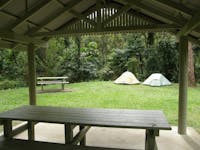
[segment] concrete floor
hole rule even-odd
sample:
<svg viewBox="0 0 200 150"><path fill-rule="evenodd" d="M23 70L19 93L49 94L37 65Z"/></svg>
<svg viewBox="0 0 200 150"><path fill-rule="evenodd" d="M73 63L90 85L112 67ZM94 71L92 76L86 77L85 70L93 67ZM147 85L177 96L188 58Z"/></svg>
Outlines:
<svg viewBox="0 0 200 150"><path fill-rule="evenodd" d="M87 145L92 146L99 146L119 148L134 149L144 149L145 130L131 129L108 128L98 127L93 127L88 131L87 136ZM177 127L172 127L172 131L162 131L160 132L160 136L156 138L158 147L159 150L200 150L200 136L194 129L189 127L187 131L188 134L184 136L177 134ZM54 124L40 123L36 125L36 140L41 141L45 141L59 143L64 143L64 125ZM27 139L27 133L26 131L21 134L15 137L18 138L23 139ZM78 132L76 128L74 132Z"/></svg>

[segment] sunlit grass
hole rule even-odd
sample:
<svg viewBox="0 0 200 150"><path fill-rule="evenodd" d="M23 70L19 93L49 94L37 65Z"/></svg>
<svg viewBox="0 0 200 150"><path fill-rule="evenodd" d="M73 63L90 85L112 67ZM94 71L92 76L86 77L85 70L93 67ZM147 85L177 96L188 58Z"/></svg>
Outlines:
<svg viewBox="0 0 200 150"><path fill-rule="evenodd" d="M41 94L37 94L37 105L43 105L47 106L49 105L53 106L72 107L82 107L105 108L111 108L134 109L154 109L163 110L168 120L171 125L177 125L178 111L178 84L173 84L172 86L160 87L152 87L140 85L118 85L108 82L95 81L93 82L87 82L77 83L66 85L66 88L72 89L72 92L45 93ZM19 106L28 104L28 88L21 88L17 89L7 90L0 91L0 111L5 111ZM188 125L194 127L200 132L200 87L195 88L189 88L188 93ZM48 88L60 88L58 84L58 86L48 86ZM39 86L37 90L40 90Z"/></svg>

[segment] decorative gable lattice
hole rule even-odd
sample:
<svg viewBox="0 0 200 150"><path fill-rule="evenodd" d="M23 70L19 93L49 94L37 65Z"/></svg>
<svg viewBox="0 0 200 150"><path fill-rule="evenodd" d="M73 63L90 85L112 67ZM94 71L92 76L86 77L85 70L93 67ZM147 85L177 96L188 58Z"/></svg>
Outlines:
<svg viewBox="0 0 200 150"><path fill-rule="evenodd" d="M135 28L135 27L148 26L156 25L157 22L154 20L143 16L137 12L132 12L134 13L128 12L122 12L122 10L121 9L111 8L102 8L98 10L95 10L85 17L82 18L77 20L70 24L65 27L65 31L69 33L82 33L101 32L110 32L119 31L123 29L125 32L126 30L128 31Z"/></svg>

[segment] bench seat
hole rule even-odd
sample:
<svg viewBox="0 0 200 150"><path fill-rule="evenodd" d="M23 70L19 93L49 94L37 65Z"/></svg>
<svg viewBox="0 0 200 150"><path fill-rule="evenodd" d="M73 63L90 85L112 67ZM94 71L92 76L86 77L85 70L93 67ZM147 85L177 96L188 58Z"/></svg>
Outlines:
<svg viewBox="0 0 200 150"><path fill-rule="evenodd" d="M7 140L3 137L0 137L0 150L125 150L123 149L105 148L96 147L80 146L75 146L60 144L49 143L43 142L37 142L29 141L14 139Z"/></svg>

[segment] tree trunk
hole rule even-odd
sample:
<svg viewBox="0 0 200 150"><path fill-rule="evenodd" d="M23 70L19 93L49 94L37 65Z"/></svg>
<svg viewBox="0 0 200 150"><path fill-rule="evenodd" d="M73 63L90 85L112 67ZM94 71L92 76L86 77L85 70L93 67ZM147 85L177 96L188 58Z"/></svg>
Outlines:
<svg viewBox="0 0 200 150"><path fill-rule="evenodd" d="M197 86L196 85L195 75L194 70L194 60L193 53L192 44L190 41L188 44L188 86L193 87Z"/></svg>
<svg viewBox="0 0 200 150"><path fill-rule="evenodd" d="M75 36L75 41L77 45L77 56L76 54L77 66L76 71L78 79L80 80L81 78L80 70L81 64L81 59L80 61L81 53L81 37L77 36L76 38Z"/></svg>
<svg viewBox="0 0 200 150"><path fill-rule="evenodd" d="M155 35L153 32L149 32L151 33L148 33L147 42L147 46L148 48L154 46L155 38L154 34Z"/></svg>

